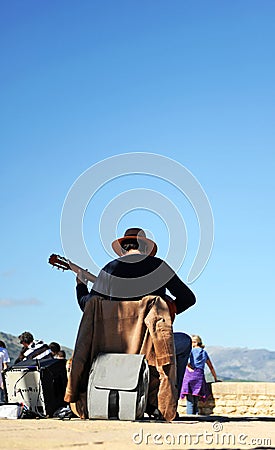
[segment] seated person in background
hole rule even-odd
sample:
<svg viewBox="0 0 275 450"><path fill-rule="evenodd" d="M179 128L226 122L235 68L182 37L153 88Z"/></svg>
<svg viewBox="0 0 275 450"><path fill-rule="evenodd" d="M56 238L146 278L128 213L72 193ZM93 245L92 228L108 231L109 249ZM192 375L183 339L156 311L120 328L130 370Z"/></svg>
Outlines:
<svg viewBox="0 0 275 450"><path fill-rule="evenodd" d="M66 359L66 352L64 350L60 350L60 352L59 350L55 357L57 359Z"/></svg>
<svg viewBox="0 0 275 450"><path fill-rule="evenodd" d="M59 344L56 342L51 342L49 345L53 357L56 358L56 356L61 349L60 344Z"/></svg>
<svg viewBox="0 0 275 450"><path fill-rule="evenodd" d="M26 332L26 331L18 336L19 342L23 345L23 349L21 350L20 354L15 363L17 363L23 360L31 359L35 359L52 358L52 353L50 347L45 343L41 340L34 340L33 336L30 332Z"/></svg>

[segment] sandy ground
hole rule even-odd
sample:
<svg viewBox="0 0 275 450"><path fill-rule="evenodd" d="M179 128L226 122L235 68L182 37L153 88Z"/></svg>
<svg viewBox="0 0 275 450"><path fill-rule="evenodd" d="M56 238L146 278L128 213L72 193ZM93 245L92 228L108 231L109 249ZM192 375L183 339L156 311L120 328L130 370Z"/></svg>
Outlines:
<svg viewBox="0 0 275 450"><path fill-rule="evenodd" d="M170 423L143 421L130 422L122 421L97 421L74 419L69 420L51 419L22 419L16 420L0 419L0 449L36 450L67 449L83 450L92 448L118 450L135 449L154 449L158 448L165 449L254 449L275 449L275 418L261 417L263 418L212 416L189 416L179 421Z"/></svg>

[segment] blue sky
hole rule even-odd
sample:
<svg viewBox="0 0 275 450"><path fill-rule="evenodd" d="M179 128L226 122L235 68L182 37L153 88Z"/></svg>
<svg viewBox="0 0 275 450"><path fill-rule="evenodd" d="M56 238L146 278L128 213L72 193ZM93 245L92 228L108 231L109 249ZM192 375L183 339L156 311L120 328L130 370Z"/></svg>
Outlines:
<svg viewBox="0 0 275 450"><path fill-rule="evenodd" d="M212 254L202 274L190 285L197 297L197 305L176 319L175 330L200 334L207 345L238 346L274 350L274 210L274 118L275 5L273 1L141 1L54 1L40 2L27 0L1 3L0 11L1 159L1 198L0 326L2 331L17 335L26 330L48 342L54 340L68 346L73 346L81 315L75 299L73 274L52 270L46 261L51 253L63 253L60 234L60 223L63 204L72 184L90 167L112 156L134 152L151 153L169 158L189 170L202 186L211 204L215 225L215 234ZM148 175L129 174L108 182L99 190L88 205L83 222L83 233L87 247L100 267L114 256L104 250L100 239L99 224L104 208L119 195L132 189L147 189L159 192L175 204L184 219L188 236L186 256L177 274L185 281L195 255L199 237L196 215L184 195L167 182ZM165 257L169 243L169 226L155 212L139 209L127 212L127 206L113 233L122 234L127 227L140 225L151 231L158 244L160 257ZM171 236L171 248L183 255L182 236ZM144 167L144 172L153 171L152 167Z"/></svg>

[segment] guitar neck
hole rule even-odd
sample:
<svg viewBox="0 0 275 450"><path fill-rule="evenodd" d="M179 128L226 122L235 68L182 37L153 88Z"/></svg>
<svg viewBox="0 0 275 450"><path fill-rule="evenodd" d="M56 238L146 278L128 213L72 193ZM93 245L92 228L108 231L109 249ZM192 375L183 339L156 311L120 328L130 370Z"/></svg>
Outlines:
<svg viewBox="0 0 275 450"><path fill-rule="evenodd" d="M83 271L85 278L89 281L93 283L94 283L97 277L89 272L90 271L85 270L79 266L74 263L73 264L70 260L68 263L70 267L71 270L77 274L78 274L79 270Z"/></svg>

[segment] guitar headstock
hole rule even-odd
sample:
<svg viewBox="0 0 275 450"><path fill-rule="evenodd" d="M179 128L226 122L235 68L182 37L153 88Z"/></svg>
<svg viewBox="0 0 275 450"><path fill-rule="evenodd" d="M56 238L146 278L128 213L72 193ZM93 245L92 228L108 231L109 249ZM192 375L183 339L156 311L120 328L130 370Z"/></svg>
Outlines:
<svg viewBox="0 0 275 450"><path fill-rule="evenodd" d="M69 260L63 257L56 254L52 254L49 258L48 262L53 266L63 270L71 270L71 268L69 264Z"/></svg>

